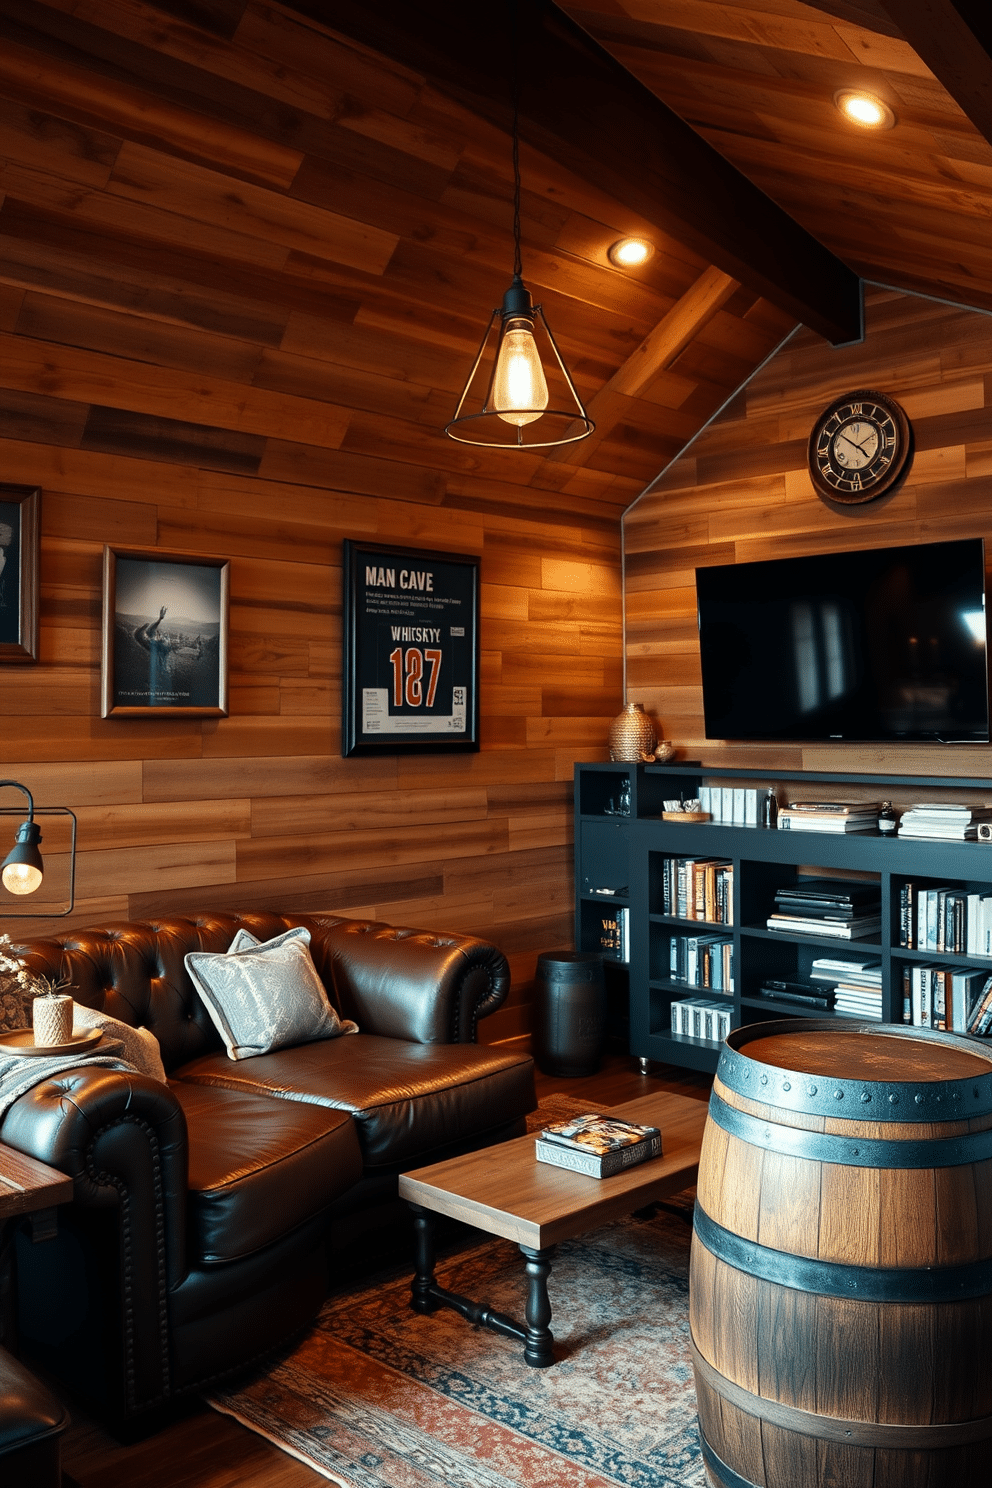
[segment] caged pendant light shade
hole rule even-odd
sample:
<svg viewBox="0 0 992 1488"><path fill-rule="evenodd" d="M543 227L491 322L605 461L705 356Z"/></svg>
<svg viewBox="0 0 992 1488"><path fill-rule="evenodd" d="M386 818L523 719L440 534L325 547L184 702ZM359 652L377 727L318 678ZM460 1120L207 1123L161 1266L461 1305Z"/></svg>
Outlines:
<svg viewBox="0 0 992 1488"><path fill-rule="evenodd" d="M592 434L595 425L586 412L540 305L534 305L522 279L520 212L518 32L517 3L513 3L513 228L515 253L513 279L501 302L492 312L473 365L445 434L458 442L489 447L538 449L576 442Z"/></svg>

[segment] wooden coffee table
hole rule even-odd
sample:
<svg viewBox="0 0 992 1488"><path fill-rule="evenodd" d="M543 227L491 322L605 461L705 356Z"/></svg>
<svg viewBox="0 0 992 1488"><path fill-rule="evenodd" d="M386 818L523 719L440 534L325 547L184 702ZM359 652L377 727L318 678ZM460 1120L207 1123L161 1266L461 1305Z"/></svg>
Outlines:
<svg viewBox="0 0 992 1488"><path fill-rule="evenodd" d="M536 1162L534 1133L399 1176L399 1193L413 1208L416 1237L416 1268L410 1306L419 1313L431 1313L441 1306L452 1307L472 1322L523 1342L525 1362L537 1368L554 1364L548 1279L555 1245L680 1191L696 1180L707 1102L659 1092L607 1110L608 1115L661 1128L664 1154L609 1178L597 1179ZM434 1214L447 1215L491 1234L516 1242L524 1256L527 1281L526 1327L482 1304L443 1289L435 1280Z"/></svg>

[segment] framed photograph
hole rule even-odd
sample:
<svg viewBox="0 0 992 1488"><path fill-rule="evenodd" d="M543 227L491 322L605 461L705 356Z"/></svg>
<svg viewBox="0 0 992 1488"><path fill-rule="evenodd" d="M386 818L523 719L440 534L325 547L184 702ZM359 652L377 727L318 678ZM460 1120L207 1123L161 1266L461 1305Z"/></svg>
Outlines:
<svg viewBox="0 0 992 1488"><path fill-rule="evenodd" d="M229 560L151 551L117 549L107 546L104 550L102 682L102 717L170 716L179 717L226 717L228 710L228 650Z"/></svg>
<svg viewBox="0 0 992 1488"><path fill-rule="evenodd" d="M475 556L345 540L343 555L344 585L343 756L479 750L479 559Z"/></svg>
<svg viewBox="0 0 992 1488"><path fill-rule="evenodd" d="M37 662L39 594L38 578L40 527L40 488L0 483L0 663L32 663Z"/></svg>

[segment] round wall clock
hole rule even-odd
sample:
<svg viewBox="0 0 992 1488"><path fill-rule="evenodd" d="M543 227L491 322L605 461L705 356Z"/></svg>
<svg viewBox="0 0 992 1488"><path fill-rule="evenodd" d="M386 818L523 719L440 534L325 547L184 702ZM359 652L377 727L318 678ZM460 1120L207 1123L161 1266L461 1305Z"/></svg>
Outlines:
<svg viewBox="0 0 992 1488"><path fill-rule="evenodd" d="M906 470L912 447L910 424L906 414L894 400L874 391L862 390L843 395L830 404L817 419L810 434L808 453L810 475L817 490L836 502L851 504L874 500L892 488Z"/></svg>

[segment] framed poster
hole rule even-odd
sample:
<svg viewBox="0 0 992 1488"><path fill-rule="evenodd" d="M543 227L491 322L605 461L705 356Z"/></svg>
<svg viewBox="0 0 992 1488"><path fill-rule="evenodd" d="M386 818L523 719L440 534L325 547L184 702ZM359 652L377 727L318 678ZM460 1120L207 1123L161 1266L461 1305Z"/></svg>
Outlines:
<svg viewBox="0 0 992 1488"><path fill-rule="evenodd" d="M102 680L102 717L165 716L213 717L227 715L229 560L147 551L104 548Z"/></svg>
<svg viewBox="0 0 992 1488"><path fill-rule="evenodd" d="M473 556L346 540L344 544L344 691L342 712L343 756L479 750L479 559Z"/></svg>
<svg viewBox="0 0 992 1488"><path fill-rule="evenodd" d="M0 483L0 663L34 663L37 659L39 594L38 582L40 518L40 488Z"/></svg>

